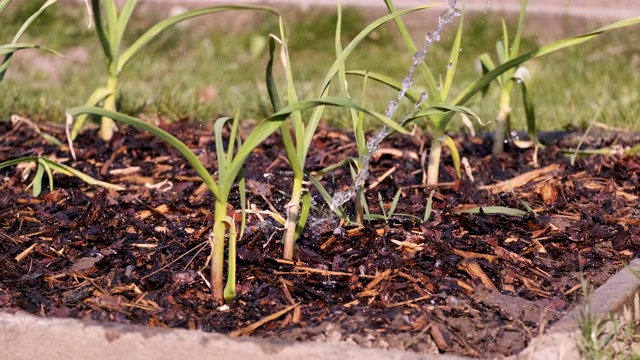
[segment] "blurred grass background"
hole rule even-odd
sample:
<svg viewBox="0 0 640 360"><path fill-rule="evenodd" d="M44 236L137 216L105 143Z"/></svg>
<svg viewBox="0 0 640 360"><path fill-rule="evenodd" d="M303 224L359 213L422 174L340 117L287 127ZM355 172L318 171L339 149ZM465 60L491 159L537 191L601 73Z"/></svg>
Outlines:
<svg viewBox="0 0 640 360"><path fill-rule="evenodd" d="M239 106L244 117L261 118L271 112L264 84L264 75L267 58L265 45L269 33L277 33L275 20L260 14L231 12L208 16L173 28L159 36L142 55L134 59L121 76L120 110L126 113L175 120L186 118L209 121L221 114L233 114ZM640 32L636 27L606 34L595 40L526 64L532 75L532 93L541 130L584 129L600 107L605 107L599 120L611 126L640 130ZM89 29L84 6L63 2L47 10L29 30L22 40L37 43L60 51L64 58L33 50L22 51L15 56L5 81L0 86L0 120L16 114L40 121L62 121L65 108L83 104L93 89L106 81L106 65L94 28ZM291 58L300 98L318 97L317 90L333 59L333 39L336 16L331 9L309 11L289 10L285 15L290 27ZM347 63L348 70L363 69L383 73L401 81L409 69L412 55L407 52L393 25L389 24L374 33L356 50ZM500 15L489 13L472 14L466 17L461 57L452 96L480 75L477 57L484 52L495 53L495 43L501 39ZM597 28L597 24L581 20L557 18L554 25L562 31L550 34L530 15L525 26L522 52L533 49L547 41ZM0 31L0 43L7 43L25 19L39 7L39 1L16 2L3 16ZM139 6L127 32L129 42L167 14L167 9ZM435 74L444 76L455 25L450 25L443 37L428 53L427 62ZM348 7L344 12L343 37L345 44L372 20L371 13ZM366 105L382 113L396 92L370 81L366 93ZM430 9L428 15L407 20L417 43L432 28L441 9ZM489 122L497 113L497 90L483 98L477 97L469 106ZM345 114L332 109L326 113L326 121L333 126L351 126ZM525 129L519 94L514 103L515 127ZM358 103L362 96L362 78L351 78L350 88ZM510 14L507 19L510 29L514 29L517 14ZM486 128L478 125L477 129L487 131L492 127L490 122ZM412 104L406 103L400 111L409 109ZM452 130L459 126L459 122L453 121ZM415 85L420 90L419 75ZM580 23L578 28L567 25Z"/></svg>

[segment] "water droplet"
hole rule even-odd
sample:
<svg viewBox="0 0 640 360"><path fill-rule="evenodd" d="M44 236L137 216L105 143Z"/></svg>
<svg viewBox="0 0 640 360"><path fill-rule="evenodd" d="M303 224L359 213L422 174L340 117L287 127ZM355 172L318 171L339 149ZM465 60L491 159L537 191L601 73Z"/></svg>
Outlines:
<svg viewBox="0 0 640 360"><path fill-rule="evenodd" d="M456 0L446 0L447 8L438 19L438 25L434 31L426 35L422 49L414 54L411 68L405 77L402 82L402 88L400 89L396 98L390 102L385 113L388 118L392 118L396 111L400 102L405 96L413 81L413 76L419 65L425 61L427 51L434 41L440 41L440 35L446 25L454 21L456 17L461 16L461 11L455 8ZM353 198L357 189L365 183L369 175L369 163L371 159L371 155L378 150L382 141L390 132L388 126L384 125L367 141L368 153L360 157L360 162L362 167L360 171L356 176L352 185L346 192L339 191L334 193L333 200L331 207L334 210ZM413 111L406 114L403 120L399 122L402 126L408 120L412 112L416 110L427 98L427 94L423 93L420 100L414 106ZM436 89L440 90L440 85L438 84ZM451 64L447 67L449 68L454 64Z"/></svg>
<svg viewBox="0 0 640 360"><path fill-rule="evenodd" d="M521 78L516 78L516 82L519 84L521 84L523 82Z"/></svg>
<svg viewBox="0 0 640 360"><path fill-rule="evenodd" d="M436 90L440 91L441 89L441 85L439 84L436 85Z"/></svg>
<svg viewBox="0 0 640 360"><path fill-rule="evenodd" d="M450 61L447 65L447 69L451 69L453 65L452 61L451 63Z"/></svg>
<svg viewBox="0 0 640 360"><path fill-rule="evenodd" d="M322 282L325 287L330 288L334 288L337 282L332 280L330 281L324 281Z"/></svg>

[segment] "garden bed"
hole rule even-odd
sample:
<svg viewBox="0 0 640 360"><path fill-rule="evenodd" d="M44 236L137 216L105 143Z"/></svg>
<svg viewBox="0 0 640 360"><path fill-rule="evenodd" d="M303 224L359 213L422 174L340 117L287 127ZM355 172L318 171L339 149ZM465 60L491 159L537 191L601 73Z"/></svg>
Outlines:
<svg viewBox="0 0 640 360"><path fill-rule="evenodd" d="M266 212L272 208L282 214L289 199L282 189L290 189L291 176L279 137L270 138L251 154L245 166L251 209L246 233L238 243L237 299L227 307L213 303L208 285L207 246L213 220L213 199L191 168L172 148L149 134L126 127L108 144L92 136L80 136L75 144L77 159L71 166L104 181L126 185L126 191L118 192L91 187L74 178L55 175L55 190L33 198L19 169L0 169L4 179L0 186L0 308L8 312L20 310L47 317L68 317L120 323L202 330L241 336L349 344L364 347L407 350L422 353L444 353L487 358L518 353L582 299L581 278L597 287L640 252L640 211L638 207L640 162L637 156L581 156L573 166L561 150L576 144L578 138L569 134L542 136L547 147L540 152L537 167L533 166L533 151L508 147L504 156L491 156L491 139L461 135L454 139L462 155L468 158L474 181L467 175L457 182L451 164L442 164L440 184L433 196L433 213L427 222L421 222L431 190L422 185L421 153L431 141L419 131L413 136L394 135L374 157L367 196L372 212L378 213L378 192L387 208L399 188L403 191L394 218L352 226L335 217L312 188L316 209L296 247L295 262L281 260L281 225ZM31 127L1 123L0 161L27 155L54 154L60 160L70 155L44 141ZM306 168L310 171L319 170L357 152L354 142L344 132L324 129L316 133ZM190 146L209 170L217 167L212 125L184 121L162 126ZM537 213L520 216L459 213L471 206L501 206L524 210L523 200ZM601 134L586 139L590 147L637 145L640 135ZM350 185L349 172L339 169L323 180L330 192ZM232 191L230 215L239 217L239 196ZM64 130L46 126L44 130L64 140Z"/></svg>

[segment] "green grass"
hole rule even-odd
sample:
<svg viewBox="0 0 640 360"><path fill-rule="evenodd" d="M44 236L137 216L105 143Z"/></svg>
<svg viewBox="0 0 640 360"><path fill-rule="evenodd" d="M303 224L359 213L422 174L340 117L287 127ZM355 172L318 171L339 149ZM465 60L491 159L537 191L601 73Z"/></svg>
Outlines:
<svg viewBox="0 0 640 360"><path fill-rule="evenodd" d="M204 26L208 22L196 21L171 29L152 42L144 54L134 60L121 76L120 110L130 114L160 115L167 119L192 118L210 120L221 114L233 114L239 106L247 117L261 118L269 113L269 102L264 85L264 73L267 60L267 49L254 56L251 49L271 32L277 33L276 23L265 17L256 17L255 25L240 31L229 32ZM604 35L593 41L528 63L532 76L531 88L541 130L561 130L568 127L584 128L600 106L607 102L599 121L633 130L640 130L638 115L640 111L640 32L632 28ZM92 90L106 81L106 66L94 29L88 29L84 7L62 3L51 8L26 33L24 39L58 50L67 56L63 59L31 49L17 54L0 89L3 99L0 105L0 119L7 119L12 112L38 120L63 121L64 108L83 105ZM287 17L291 27L290 44L293 72L300 99L316 97L315 92L333 59L334 16L319 15L292 15ZM410 66L411 60L393 26L386 26L378 31L351 55L346 69L369 69L401 80ZM464 33L458 79L454 80L452 95L478 77L477 56L486 51L492 52L500 35L499 18L478 14L468 18ZM437 77L439 70L444 77L450 44L455 25L451 25L426 58ZM396 93L370 81L367 91L367 103L381 113ZM21 2L19 12L5 14L0 32L0 42L9 40L29 12ZM496 116L497 87L487 97L475 99L470 107L488 121ZM353 9L345 9L344 36L349 40L370 21ZM128 39L135 39L144 28L163 17L143 11L136 11ZM332 125L350 126L349 113L339 110L327 111L327 121ZM525 25L522 53L539 45L531 35L538 31ZM514 120L516 128L525 129L520 96L515 96ZM356 102L361 98L361 79L351 78L350 89ZM207 87L214 87L218 93L214 98L199 101ZM85 48L88 58L81 62L71 54ZM209 24L225 18L225 14L207 17ZM276 76L282 76L281 64L276 63ZM518 14L514 14L508 23L513 27ZM415 33L417 40L425 34ZM378 127L372 121L368 127ZM455 120L451 127L459 126Z"/></svg>
<svg viewBox="0 0 640 360"><path fill-rule="evenodd" d="M591 308L590 297L593 291L585 279L581 279L582 291L586 300L576 319L579 331L579 335L577 338L577 347L582 357L587 360L621 359L626 360L636 360L640 359L640 353L638 353L638 345L640 338L640 323L637 319L624 317L616 314L612 314L607 318L598 318L593 313ZM633 274L637 275L632 269L628 268Z"/></svg>

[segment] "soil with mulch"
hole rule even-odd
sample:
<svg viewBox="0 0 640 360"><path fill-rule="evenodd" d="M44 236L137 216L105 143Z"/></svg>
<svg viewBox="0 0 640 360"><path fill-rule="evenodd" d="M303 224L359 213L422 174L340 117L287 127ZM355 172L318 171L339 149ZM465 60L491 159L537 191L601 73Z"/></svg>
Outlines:
<svg viewBox="0 0 640 360"><path fill-rule="evenodd" d="M251 155L245 168L251 205L247 230L238 244L237 299L226 308L212 301L207 276L208 237L212 226L213 200L188 164L172 148L149 134L130 128L122 129L110 143L102 142L94 132L83 133L75 144L77 161L71 160L68 149L53 147L29 126L1 122L0 161L28 155L52 156L98 179L127 186L119 192L86 185L76 178L55 174L53 192L46 187L37 199L26 189L35 171L25 178L25 168L0 169L0 308L8 312L20 310L46 317L68 317L129 324L194 329L241 335L407 350L425 353L451 353L480 357L516 354L582 299L581 278L596 287L640 253L640 158L620 155L579 157L573 166L561 150L576 144L575 136L549 136L534 165L533 151L507 146L504 156L491 156L491 138L459 136L454 139L471 167L458 182L449 156L445 154L429 220L422 222L431 189L423 185L422 151L430 145L429 135L391 136L373 158L367 194L371 212L380 214L378 192L388 210L399 188L402 195L392 218L355 225L335 217L314 189L315 209L296 247L295 262L281 261L283 228L267 211L284 212L292 177L278 136L273 136ZM316 134L306 168L312 172L357 154L354 140L343 132L323 129ZM162 126L188 144L210 170L216 167L213 126L185 121ZM609 134L587 138L583 148L637 145L640 137ZM524 201L536 212L518 216L459 212L474 206L501 206L525 210ZM349 169L340 169L322 179L329 192L350 186ZM228 214L239 218L239 195L234 190ZM63 129L43 126L42 130L64 140Z"/></svg>

